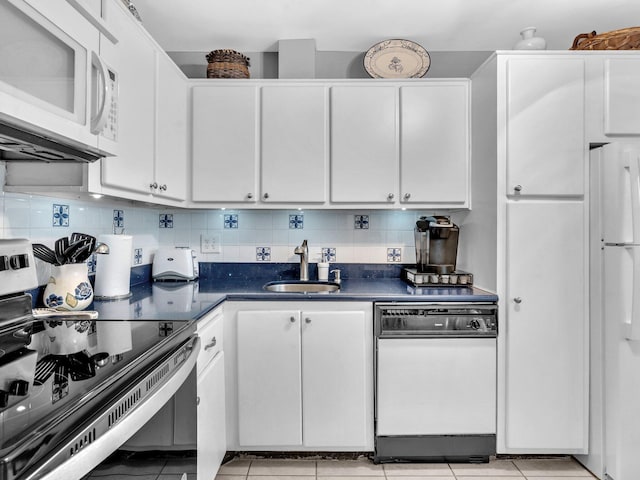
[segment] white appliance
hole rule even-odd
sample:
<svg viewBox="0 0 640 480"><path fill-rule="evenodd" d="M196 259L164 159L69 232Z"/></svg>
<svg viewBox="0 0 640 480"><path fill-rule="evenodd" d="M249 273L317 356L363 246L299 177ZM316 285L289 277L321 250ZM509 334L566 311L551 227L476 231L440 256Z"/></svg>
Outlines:
<svg viewBox="0 0 640 480"><path fill-rule="evenodd" d="M64 160L94 161L103 156L114 154L117 140L117 113L118 77L115 70L104 63L99 54L100 42L108 40L68 2L53 2L46 0L7 0L0 3L0 119L0 149L10 153L2 155L1 159L16 160L26 157L47 161Z"/></svg>
<svg viewBox="0 0 640 480"><path fill-rule="evenodd" d="M578 459L601 479L616 480L637 480L640 476L640 144L609 144L593 150L591 155L592 253L591 285L592 309L591 326L593 353L592 358L591 425L590 454Z"/></svg>
<svg viewBox="0 0 640 480"><path fill-rule="evenodd" d="M154 281L188 281L195 280L199 275L199 271L195 251L189 248L169 247L162 247L155 253L152 265L152 277Z"/></svg>

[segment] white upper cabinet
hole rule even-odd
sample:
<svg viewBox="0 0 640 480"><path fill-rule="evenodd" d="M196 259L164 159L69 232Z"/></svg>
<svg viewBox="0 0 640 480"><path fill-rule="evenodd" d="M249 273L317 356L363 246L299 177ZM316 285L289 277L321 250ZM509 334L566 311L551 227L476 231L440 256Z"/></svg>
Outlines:
<svg viewBox="0 0 640 480"><path fill-rule="evenodd" d="M630 58L618 57L604 59L604 132L606 136L625 135L640 135L640 56Z"/></svg>
<svg viewBox="0 0 640 480"><path fill-rule="evenodd" d="M158 186L153 190L154 195L180 200L184 200L186 196L187 185L188 125L188 92L186 78L171 60L163 55L159 55L157 65L156 122L155 157L155 171L154 182Z"/></svg>
<svg viewBox="0 0 640 480"><path fill-rule="evenodd" d="M321 85L286 85L282 86L266 86L261 88L261 200L265 202L284 203L290 202L313 203L323 203L326 199L326 169L328 153L327 111L328 103L328 88Z"/></svg>
<svg viewBox="0 0 640 480"><path fill-rule="evenodd" d="M421 204L456 206L467 206L469 198L469 83L465 81L426 85L400 87L400 203Z"/></svg>
<svg viewBox="0 0 640 480"><path fill-rule="evenodd" d="M568 56L557 56L549 57L543 55L539 57L528 56L508 59L506 80L507 134L507 194L534 195L558 195L563 196L582 195L584 191L584 159L587 146L585 140L585 59Z"/></svg>
<svg viewBox="0 0 640 480"><path fill-rule="evenodd" d="M192 201L199 202L254 203L258 196L257 192L258 104L258 87L254 85L235 85L220 85L194 86L192 98Z"/></svg>
<svg viewBox="0 0 640 480"><path fill-rule="evenodd" d="M331 86L331 202L356 203L393 203L397 197L398 171L397 88L393 86L349 85Z"/></svg>
<svg viewBox="0 0 640 480"><path fill-rule="evenodd" d="M149 195L153 193L154 173L156 94L156 46L140 27L129 12L115 2L106 2L107 11L105 17L107 23L119 40L118 44L114 45L107 42L103 46L102 55L108 63L116 66L119 81L118 104L118 156L102 160L101 185L127 191Z"/></svg>

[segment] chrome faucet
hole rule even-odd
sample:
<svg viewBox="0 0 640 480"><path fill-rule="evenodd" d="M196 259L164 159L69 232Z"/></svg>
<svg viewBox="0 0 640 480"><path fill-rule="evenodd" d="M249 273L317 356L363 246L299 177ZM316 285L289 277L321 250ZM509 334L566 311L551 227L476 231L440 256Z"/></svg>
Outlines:
<svg viewBox="0 0 640 480"><path fill-rule="evenodd" d="M308 268L308 249L307 240L305 239L301 245L295 248L294 253L300 256L300 281L309 281Z"/></svg>

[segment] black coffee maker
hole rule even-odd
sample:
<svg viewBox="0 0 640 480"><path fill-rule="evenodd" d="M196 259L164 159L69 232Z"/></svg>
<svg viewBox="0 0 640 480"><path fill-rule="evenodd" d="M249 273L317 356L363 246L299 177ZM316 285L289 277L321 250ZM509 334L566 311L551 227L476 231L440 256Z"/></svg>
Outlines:
<svg viewBox="0 0 640 480"><path fill-rule="evenodd" d="M456 267L457 252L459 232L459 227L452 223L449 216L423 216L416 222L416 226L414 232L415 239L417 271L423 273L449 274L455 271Z"/></svg>

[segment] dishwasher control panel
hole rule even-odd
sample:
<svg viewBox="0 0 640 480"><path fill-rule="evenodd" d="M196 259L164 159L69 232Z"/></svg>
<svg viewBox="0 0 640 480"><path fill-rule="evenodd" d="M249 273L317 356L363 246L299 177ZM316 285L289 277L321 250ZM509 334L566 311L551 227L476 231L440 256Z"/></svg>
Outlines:
<svg viewBox="0 0 640 480"><path fill-rule="evenodd" d="M375 307L375 333L378 338L433 337L496 337L498 332L497 305L489 303L474 303L466 304L452 303L448 304L444 303L395 303L391 304L377 303Z"/></svg>

